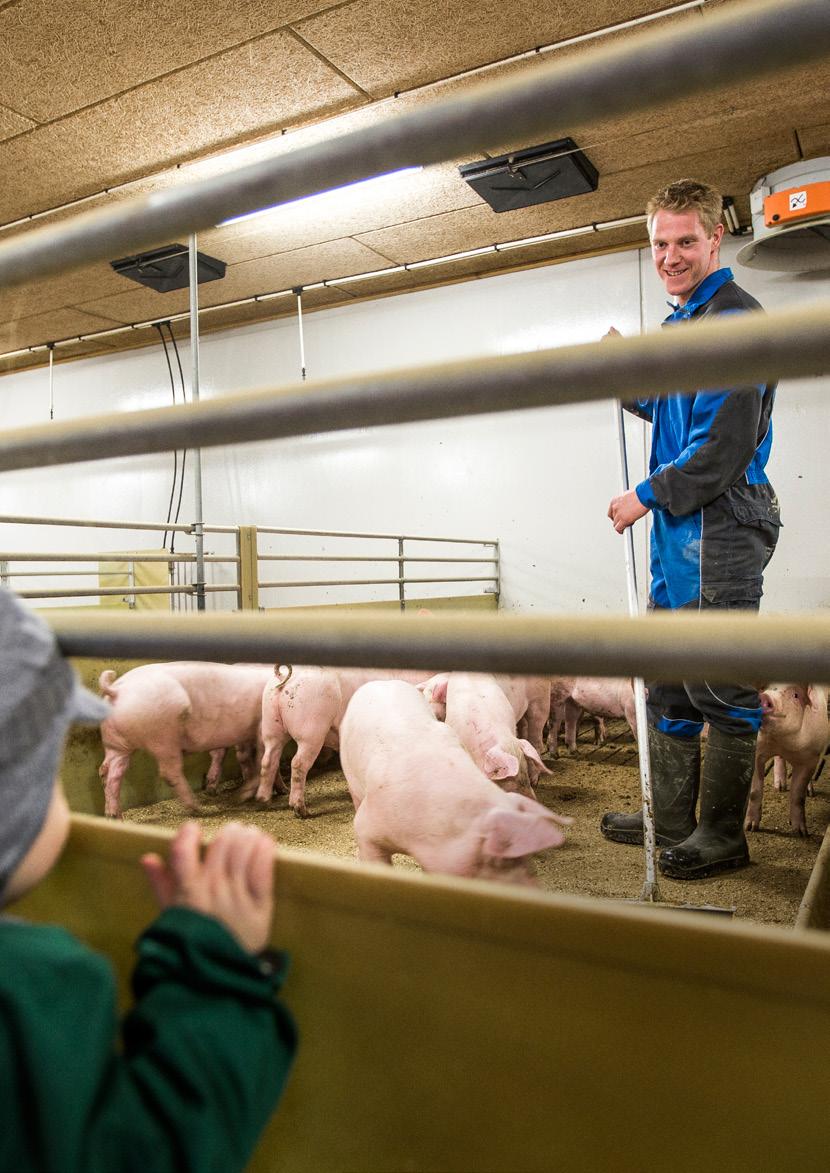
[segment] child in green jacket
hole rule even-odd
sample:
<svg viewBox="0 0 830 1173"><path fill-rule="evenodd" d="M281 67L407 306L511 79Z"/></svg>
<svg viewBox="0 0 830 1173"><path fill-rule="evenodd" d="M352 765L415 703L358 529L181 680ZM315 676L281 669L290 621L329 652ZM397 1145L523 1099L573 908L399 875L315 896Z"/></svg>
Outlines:
<svg viewBox="0 0 830 1173"><path fill-rule="evenodd" d="M225 826L201 856L199 828L192 821L179 829L167 864L153 854L141 861L162 912L137 941L138 958L133 977L135 1003L118 1030L115 983L109 963L62 929L0 916L0 1081L4 1090L0 1112L0 1173L231 1173L244 1168L282 1092L296 1046L294 1022L275 996L285 972L285 955L262 953L270 937L274 842L260 831L234 823ZM70 665L60 655L50 628L8 591L0 588L0 902L5 905L38 884L58 860L68 832L69 812L57 774L66 729L72 721L96 723L106 716L109 706L81 686Z"/></svg>

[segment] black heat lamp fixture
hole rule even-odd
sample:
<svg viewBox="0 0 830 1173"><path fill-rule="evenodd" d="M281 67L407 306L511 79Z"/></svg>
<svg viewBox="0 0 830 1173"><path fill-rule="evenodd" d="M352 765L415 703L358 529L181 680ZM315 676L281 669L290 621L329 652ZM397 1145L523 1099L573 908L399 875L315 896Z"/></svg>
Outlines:
<svg viewBox="0 0 830 1173"><path fill-rule="evenodd" d="M189 284L189 251L187 246L178 243L174 243L134 256L127 257L109 262L115 272L161 293L187 288ZM224 278L227 263L197 251L197 280L199 284Z"/></svg>
<svg viewBox="0 0 830 1173"><path fill-rule="evenodd" d="M496 212L510 211L595 191L598 185L598 171L570 137L459 166L459 173Z"/></svg>

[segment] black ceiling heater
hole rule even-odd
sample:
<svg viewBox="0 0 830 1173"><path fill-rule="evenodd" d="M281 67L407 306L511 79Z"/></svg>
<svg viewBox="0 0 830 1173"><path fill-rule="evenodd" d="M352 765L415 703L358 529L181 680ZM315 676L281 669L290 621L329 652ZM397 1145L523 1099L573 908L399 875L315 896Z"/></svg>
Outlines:
<svg viewBox="0 0 830 1173"><path fill-rule="evenodd" d="M164 293L189 287L189 251L187 246L177 243L173 243L144 253L109 262L115 272L159 292ZM227 263L197 251L197 280L198 284L224 278Z"/></svg>
<svg viewBox="0 0 830 1173"><path fill-rule="evenodd" d="M598 185L598 171L570 137L459 166L459 173L496 212L515 210L555 200L595 191Z"/></svg>

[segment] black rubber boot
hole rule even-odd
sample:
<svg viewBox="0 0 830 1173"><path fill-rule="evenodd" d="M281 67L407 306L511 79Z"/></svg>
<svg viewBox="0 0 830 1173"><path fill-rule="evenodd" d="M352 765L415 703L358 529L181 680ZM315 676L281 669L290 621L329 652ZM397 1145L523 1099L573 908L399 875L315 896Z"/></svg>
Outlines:
<svg viewBox="0 0 830 1173"><path fill-rule="evenodd" d="M656 843L660 846L678 844L687 838L695 828L695 809L699 787L701 754L699 738L682 739L669 736L648 725L648 740ZM613 812L603 815L600 827L602 834L612 841L634 845L642 845L644 840L642 810L631 813Z"/></svg>
<svg viewBox="0 0 830 1173"><path fill-rule="evenodd" d="M743 825L754 765L756 735L730 736L710 727L704 762L701 788L700 819L696 830L684 841L663 851L658 862L660 873L672 878L696 879L749 865L749 853Z"/></svg>

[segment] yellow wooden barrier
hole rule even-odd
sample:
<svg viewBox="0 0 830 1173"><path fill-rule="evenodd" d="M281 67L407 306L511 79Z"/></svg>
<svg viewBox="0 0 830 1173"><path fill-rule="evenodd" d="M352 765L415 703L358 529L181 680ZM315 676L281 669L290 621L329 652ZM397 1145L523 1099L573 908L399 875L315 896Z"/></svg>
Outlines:
<svg viewBox="0 0 830 1173"><path fill-rule="evenodd" d="M827 1169L827 1055L830 1050L830 941L822 934L746 926L708 915L546 895L280 851L274 944L290 949L294 963L283 994L298 1020L301 1040L297 1065L286 1096L253 1157L250 1173L439 1173L639 1172L662 1167L681 1172ZM124 998L132 962L132 942L154 912L136 861L143 850L165 850L171 834L74 815L71 841L59 869L14 911L36 919L60 922L113 959Z"/></svg>

